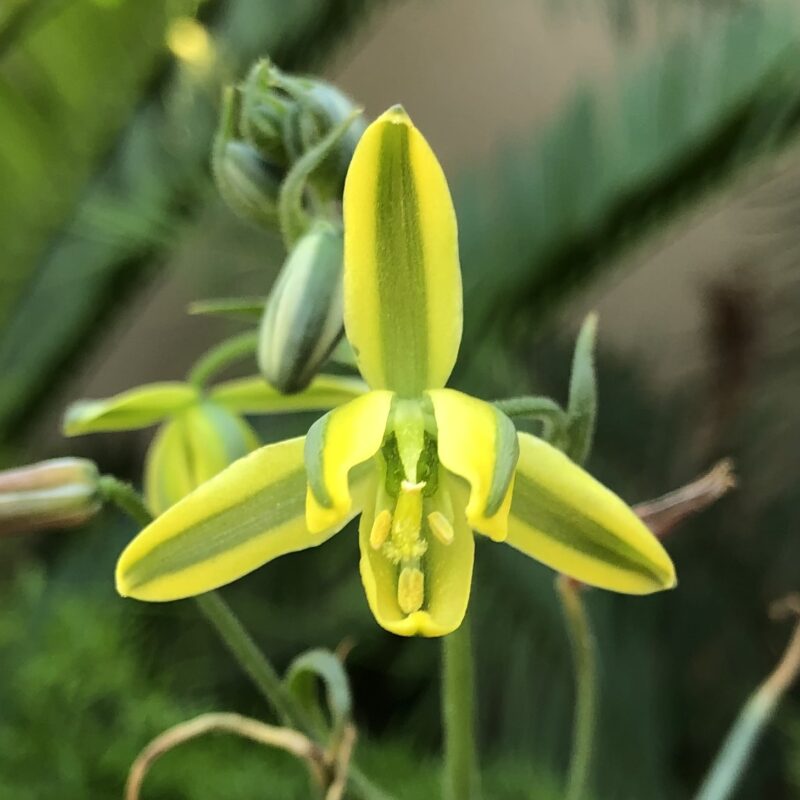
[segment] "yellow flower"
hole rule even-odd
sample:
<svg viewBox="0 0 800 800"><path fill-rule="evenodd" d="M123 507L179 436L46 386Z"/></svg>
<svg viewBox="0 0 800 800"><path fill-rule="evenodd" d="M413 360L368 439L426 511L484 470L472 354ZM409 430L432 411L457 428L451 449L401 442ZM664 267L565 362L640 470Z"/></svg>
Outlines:
<svg viewBox="0 0 800 800"><path fill-rule="evenodd" d="M155 602L198 594L230 582L278 556L320 544L360 513L361 576L371 610L382 627L399 634L437 636L456 630L465 615L470 591L475 531L509 545L582 582L624 593L643 594L674 586L675 572L668 554L627 505L559 451L534 436L516 431L511 420L491 404L444 387L457 357L462 327L462 296L455 215L445 177L430 147L400 107L391 108L368 128L355 151L344 190L344 324L363 377L371 391L325 414L305 436L264 447L241 459L167 511L140 534L123 553L116 568L119 593Z"/></svg>

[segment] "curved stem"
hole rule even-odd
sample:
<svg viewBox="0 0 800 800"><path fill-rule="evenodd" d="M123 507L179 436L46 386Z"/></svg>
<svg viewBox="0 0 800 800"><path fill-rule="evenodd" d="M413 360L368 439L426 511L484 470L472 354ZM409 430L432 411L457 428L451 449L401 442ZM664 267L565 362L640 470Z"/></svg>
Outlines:
<svg viewBox="0 0 800 800"><path fill-rule="evenodd" d="M258 345L258 331L249 331L225 340L205 353L195 364L188 375L188 381L194 385L201 388L219 371L230 364L256 352Z"/></svg>
<svg viewBox="0 0 800 800"><path fill-rule="evenodd" d="M561 575L555 580L566 623L572 650L576 697L573 728L572 749L564 800L583 800L586 796L590 776L597 707L596 654L594 638L584 604L580 585L565 576Z"/></svg>
<svg viewBox="0 0 800 800"><path fill-rule="evenodd" d="M444 778L443 793L445 800L479 800L480 790L475 739L475 701L474 678L469 620L467 616L458 629L443 639L442 688L442 713L444 733Z"/></svg>
<svg viewBox="0 0 800 800"><path fill-rule="evenodd" d="M297 731L285 728L279 728L233 713L207 713L186 722L181 723L167 730L154 739L139 755L130 769L125 791L125 800L139 800L142 784L152 765L162 756L174 748L195 738L214 732L225 732L249 739L263 745L281 749L306 762L319 785L324 785L328 770L324 752L312 741Z"/></svg>
<svg viewBox="0 0 800 800"><path fill-rule="evenodd" d="M140 525L146 526L153 520L153 516L147 507L142 497L131 484L122 481L111 475L103 475L99 480L99 491L102 498L106 501L111 502Z"/></svg>
<svg viewBox="0 0 800 800"><path fill-rule="evenodd" d="M310 733L311 725L303 708L286 689L277 672L232 610L218 593L212 591L194 598L196 605L228 648L230 652L283 722L291 725L306 733ZM146 525L153 521L153 516L137 491L129 484L109 475L104 475L100 480L100 491L104 499L113 503L140 525ZM348 781L357 796L365 800L395 800L392 796L374 784L355 764L350 763L348 773Z"/></svg>
<svg viewBox="0 0 800 800"><path fill-rule="evenodd" d="M770 722L783 695L800 674L800 621L795 627L791 640L780 662L768 677L751 696L745 704L725 740L694 800L728 800L738 785L739 781L766 726Z"/></svg>
<svg viewBox="0 0 800 800"><path fill-rule="evenodd" d="M287 692L277 672L258 647L252 637L219 593L212 591L193 598L203 615L217 632L234 658L248 675L269 704L271 704L282 724L306 728L296 709L293 708Z"/></svg>

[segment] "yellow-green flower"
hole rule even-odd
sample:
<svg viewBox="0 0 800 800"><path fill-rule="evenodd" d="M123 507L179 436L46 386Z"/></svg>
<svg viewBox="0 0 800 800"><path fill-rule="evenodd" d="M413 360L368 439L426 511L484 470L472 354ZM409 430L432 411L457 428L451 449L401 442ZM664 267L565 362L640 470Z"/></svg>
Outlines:
<svg viewBox="0 0 800 800"><path fill-rule="evenodd" d="M462 296L455 215L445 177L430 147L400 107L394 107L372 124L358 143L348 174L344 194L345 244L345 328L370 391L327 413L302 437L261 448L237 462L164 513L127 547L117 565L117 586L121 594L152 601L171 600L204 592L229 582L280 555L321 544L360 513L361 575L370 607L381 626L400 635L444 636L459 626L467 608L473 565L474 531L509 545L587 584L639 595L674 586L674 565L659 543L624 502L545 441L516 431L510 419L489 403L444 387L455 362L462 330Z"/></svg>

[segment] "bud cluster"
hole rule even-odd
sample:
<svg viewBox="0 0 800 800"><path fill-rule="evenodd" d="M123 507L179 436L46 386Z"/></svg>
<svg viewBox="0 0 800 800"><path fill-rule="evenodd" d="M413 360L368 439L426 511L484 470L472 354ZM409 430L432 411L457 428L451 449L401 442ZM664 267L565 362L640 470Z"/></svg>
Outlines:
<svg viewBox="0 0 800 800"><path fill-rule="evenodd" d="M317 79L285 74L267 60L259 60L240 86L227 88L212 160L214 177L222 198L240 216L267 228L280 228L288 255L265 306L260 326L259 368L266 381L283 393L295 393L307 387L342 336L342 257L343 247L341 200L344 180L352 155L366 124L362 115L349 98L332 85Z"/></svg>

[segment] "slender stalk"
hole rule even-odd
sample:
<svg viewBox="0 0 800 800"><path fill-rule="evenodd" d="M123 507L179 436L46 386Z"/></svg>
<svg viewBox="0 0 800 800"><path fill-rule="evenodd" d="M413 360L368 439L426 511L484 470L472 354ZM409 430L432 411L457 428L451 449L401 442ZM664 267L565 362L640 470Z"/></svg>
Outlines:
<svg viewBox="0 0 800 800"><path fill-rule="evenodd" d="M765 728L770 722L783 695L800 674L800 621L795 627L791 640L781 660L775 669L751 696L742 709L725 740L694 800L725 800L732 796L760 738Z"/></svg>
<svg viewBox="0 0 800 800"><path fill-rule="evenodd" d="M596 656L594 638L584 604L580 585L562 575L555 580L571 644L576 696L573 726L572 747L564 800L583 800L586 796L591 770L597 706Z"/></svg>
<svg viewBox="0 0 800 800"><path fill-rule="evenodd" d="M475 739L475 692L470 628L468 616L458 629L443 639L442 690L442 712L445 743L443 793L445 800L477 800L480 796L480 787Z"/></svg>
<svg viewBox="0 0 800 800"><path fill-rule="evenodd" d="M103 499L114 504L141 526L145 526L153 520L153 516L147 507L142 497L131 484L122 481L111 475L102 475L99 481L99 492Z"/></svg>
<svg viewBox="0 0 800 800"><path fill-rule="evenodd" d="M194 598L196 605L215 630L237 662L247 674L284 724L290 724L307 734L311 732L312 726L302 707L286 689L275 669L232 610L218 593L213 591ZM140 494L129 484L109 475L100 478L100 491L104 499L114 504L139 524L146 525L152 521L153 517ZM348 781L355 794L363 800L395 800L392 796L373 783L356 764L351 762L348 771Z"/></svg>
<svg viewBox="0 0 800 800"><path fill-rule="evenodd" d="M302 734L292 729L280 728L233 713L207 713L168 729L153 740L140 754L130 769L125 791L125 800L139 800L144 780L153 764L166 753L186 742L209 733L231 733L269 747L279 748L306 762L312 775L320 786L324 786L327 779L328 766L325 754L318 745Z"/></svg>
<svg viewBox="0 0 800 800"><path fill-rule="evenodd" d="M195 364L188 375L188 381L197 387L202 387L218 372L230 364L252 354L257 350L258 342L258 331L249 331L225 340L205 353Z"/></svg>

